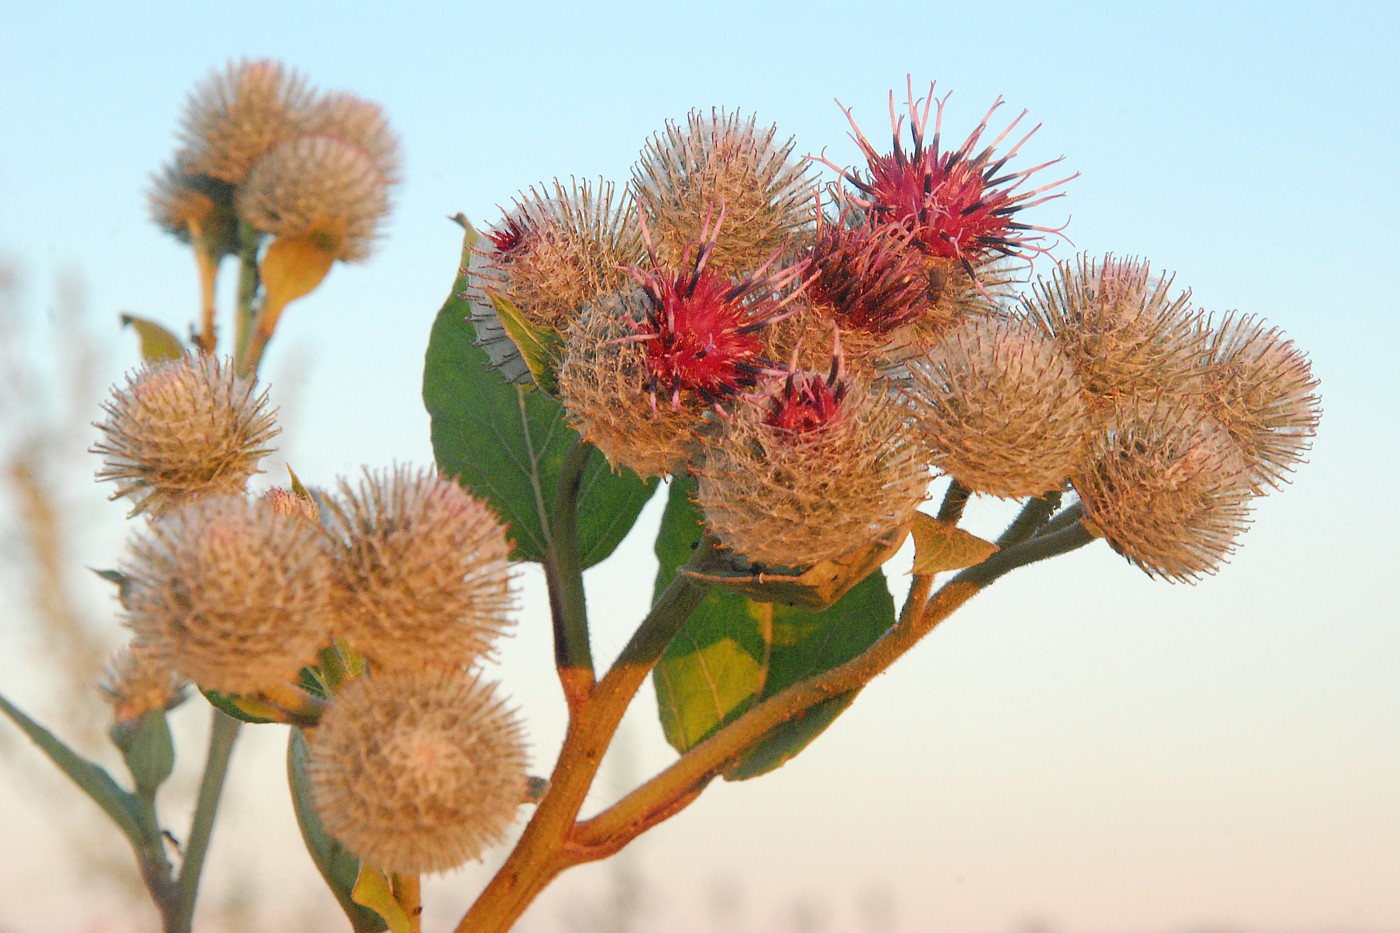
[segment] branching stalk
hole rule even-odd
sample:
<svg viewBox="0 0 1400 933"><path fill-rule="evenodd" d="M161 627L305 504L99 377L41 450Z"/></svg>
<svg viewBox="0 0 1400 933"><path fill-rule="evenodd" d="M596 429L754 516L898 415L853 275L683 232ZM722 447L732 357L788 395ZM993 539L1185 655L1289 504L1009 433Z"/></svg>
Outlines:
<svg viewBox="0 0 1400 933"><path fill-rule="evenodd" d="M212 720L208 754L188 837L183 863L178 877L179 893L179 925L174 928L182 933L188 933L191 927L199 883L222 794L234 744L242 724L239 720L228 716L216 709L211 709Z"/></svg>

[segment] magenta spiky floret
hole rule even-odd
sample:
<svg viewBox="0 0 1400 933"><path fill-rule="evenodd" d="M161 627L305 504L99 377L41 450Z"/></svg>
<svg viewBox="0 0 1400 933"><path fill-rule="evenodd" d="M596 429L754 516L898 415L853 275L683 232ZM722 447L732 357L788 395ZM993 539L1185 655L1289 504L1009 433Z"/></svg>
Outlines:
<svg viewBox="0 0 1400 933"><path fill-rule="evenodd" d="M1030 190L1021 190L1035 173L1059 162L1060 158L1018 171L1003 172L1009 162L1040 126L1030 129L1004 155L993 152L1027 116L1024 110L991 142L982 146L991 116L1004 103L1000 96L966 140L954 150L941 148L943 110L949 96L934 98L932 83L926 99L916 100L910 79L907 105L912 149L906 151L900 139L906 117L896 114L894 92L889 96L894 148L888 154L879 153L858 127L850 108L843 107L867 164L864 171L843 168L823 159L858 191L852 200L872 213L874 220L900 222L913 231L917 240L929 255L959 260L972 274L979 264L1001 256L1028 259L1049 249L1045 237L1059 233L1057 229L1026 224L1014 219L1017 212L1063 195L1058 189L1078 173ZM925 140L931 114L934 118L932 138Z"/></svg>
<svg viewBox="0 0 1400 933"><path fill-rule="evenodd" d="M646 309L631 339L642 343L646 372L643 383L655 406L658 396L668 396L673 407L679 407L682 393L691 393L710 403L752 386L768 366L758 331L784 314L784 307L799 293L800 287L779 298L779 293L793 283L805 269L805 262L773 271L779 253L744 278L734 278L709 266L723 218L723 212L703 232L703 241L686 250L679 272L664 267L657 257L644 222L643 228L650 268L632 271L645 296Z"/></svg>

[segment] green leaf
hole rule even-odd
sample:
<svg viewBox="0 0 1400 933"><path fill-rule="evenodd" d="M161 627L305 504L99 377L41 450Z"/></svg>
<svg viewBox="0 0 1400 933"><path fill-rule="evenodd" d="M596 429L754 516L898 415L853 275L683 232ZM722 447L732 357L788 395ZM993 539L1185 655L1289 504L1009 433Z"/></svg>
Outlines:
<svg viewBox="0 0 1400 933"><path fill-rule="evenodd" d="M141 826L140 805L136 796L118 785L106 770L79 755L48 730L0 695L0 709L72 780L106 813L139 852L146 843Z"/></svg>
<svg viewBox="0 0 1400 933"><path fill-rule="evenodd" d="M309 751L302 729L290 730L287 761L289 786L295 813L308 853L357 933L380 933L388 928L383 918L373 910L355 902L352 895L360 869L359 860L326 832L312 800L307 768Z"/></svg>
<svg viewBox="0 0 1400 933"><path fill-rule="evenodd" d="M470 248L466 247L453 292L441 309L434 324L426 356L423 395L431 421L431 437L437 465L445 474L454 476L475 495L489 502L507 523L519 559L541 561L552 536L551 516L560 468L578 434L568 425L562 404L542 392L504 382L477 345L464 293L467 287L465 268ZM604 560L624 537L658 484L654 480L643 482L627 469L614 473L603 456L594 449L583 472L576 529L583 566L588 567Z"/></svg>
<svg viewBox="0 0 1400 933"><path fill-rule="evenodd" d="M170 359L177 359L184 355L185 348L179 337L161 325L151 321L127 314L121 314L120 319L122 325L132 327L138 336L142 358L147 361Z"/></svg>
<svg viewBox="0 0 1400 933"><path fill-rule="evenodd" d="M654 673L661 723L667 740L682 753L755 704L802 680L840 665L861 653L894 624L894 604L880 571L876 569L826 610L754 601L733 590L712 591L691 616L663 655ZM853 700L853 695L838 696L769 732L725 776L731 780L752 777L778 767L812 741ZM667 585L703 533L700 516L691 499L695 485L689 478L673 480L656 547L659 564L657 592Z"/></svg>
<svg viewBox="0 0 1400 933"><path fill-rule="evenodd" d="M998 546L966 531L949 522L944 522L918 511L914 517L912 532L915 544L915 555L912 573L929 574L969 567L979 563L998 550Z"/></svg>
<svg viewBox="0 0 1400 933"><path fill-rule="evenodd" d="M392 933L412 933L408 915L393 894L389 880L384 872L362 864L352 892L355 903L360 904L376 912L387 924Z"/></svg>
<svg viewBox="0 0 1400 933"><path fill-rule="evenodd" d="M237 696L200 688L201 692L212 706L231 717L250 724L262 724L282 722L281 713L277 709L250 697Z"/></svg>
<svg viewBox="0 0 1400 933"><path fill-rule="evenodd" d="M515 344L539 388L551 396L558 397L557 373L563 342L563 335L551 328L535 326L528 318L509 298L494 290L484 289L486 294L507 334Z"/></svg>

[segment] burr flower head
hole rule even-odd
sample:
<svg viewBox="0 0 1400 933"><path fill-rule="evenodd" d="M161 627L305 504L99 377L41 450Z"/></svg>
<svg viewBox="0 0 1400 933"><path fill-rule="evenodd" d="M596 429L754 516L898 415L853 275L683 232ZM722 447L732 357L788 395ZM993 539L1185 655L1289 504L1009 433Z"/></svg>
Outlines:
<svg viewBox="0 0 1400 933"><path fill-rule="evenodd" d="M643 478L683 471L708 405L695 393L676 393L663 404L648 392L653 379L642 343L636 339L653 305L646 293L639 288L613 295L585 305L567 332L558 378L560 396L571 421L585 439L598 448L615 468L627 467Z"/></svg>
<svg viewBox="0 0 1400 933"><path fill-rule="evenodd" d="M1028 316L1044 331L1059 341L1074 362L1090 393L1105 401L1157 390L1176 395L1185 391L1200 358L1199 315L1191 312L1189 291L1170 298L1171 278L1152 276L1147 262L1109 256L1098 262L1082 255L1076 264L1060 263L1050 280L1037 282L1030 297L1022 299Z"/></svg>
<svg viewBox="0 0 1400 933"><path fill-rule="evenodd" d="M236 252L238 247L237 232L237 218L234 212L234 186L206 175L193 174L187 171L183 160L177 160L153 176L148 198L151 217L162 229L184 242L200 239L215 259Z"/></svg>
<svg viewBox="0 0 1400 933"><path fill-rule="evenodd" d="M846 218L819 218L813 239L804 254L809 260L809 269L813 276L805 291L807 302L839 326L849 339L852 332L881 338L903 325L913 322L931 309L928 259L912 245L912 233L901 224L871 225L867 223L849 223Z"/></svg>
<svg viewBox="0 0 1400 933"><path fill-rule="evenodd" d="M250 226L278 237L313 237L323 249L342 261L358 261L368 256L378 228L389 210L388 181L369 152L339 137L327 135L303 135L274 145L255 164L237 196L237 213Z"/></svg>
<svg viewBox="0 0 1400 933"><path fill-rule="evenodd" d="M267 450L266 442L277 433L274 411L268 409L266 391L255 394L255 384L234 376L232 364L206 355L187 355L179 359L149 363L127 378L127 384L102 405L107 419L96 425L103 437L91 450L104 458L97 478L118 484L113 498L127 496L135 503L133 514L145 511L160 512L192 498L241 492Z"/></svg>
<svg viewBox="0 0 1400 933"><path fill-rule="evenodd" d="M694 467L697 480L697 500L713 533L724 544L759 566L798 569L849 553L908 521L925 496L929 475L897 404L889 397L837 372L824 376L800 372L773 381L767 396L739 406L708 441Z"/></svg>
<svg viewBox="0 0 1400 933"><path fill-rule="evenodd" d="M392 471L366 472L357 489L342 480L340 496L327 504L335 553L333 631L381 669L417 667L429 663L469 664L488 654L494 641L509 624L514 602L509 583L509 545L503 528L490 509L453 482L429 470L415 471L399 466Z"/></svg>
<svg viewBox="0 0 1400 933"><path fill-rule="evenodd" d="M1004 497L1039 495L1058 488L1079 465L1094 424L1081 382L1071 363L1054 342L1020 319L979 318L968 320L951 331L923 357L906 363L911 377L906 390L913 419L933 465L972 490Z"/></svg>
<svg viewBox="0 0 1400 933"><path fill-rule="evenodd" d="M147 643L132 642L117 651L107 665L99 688L112 707L114 722L120 725L134 723L151 711L172 709L185 699L187 682L183 676L169 667L158 651Z"/></svg>
<svg viewBox="0 0 1400 933"><path fill-rule="evenodd" d="M636 215L627 197L614 207L614 185L571 182L569 190L556 180L549 195L533 189L517 198L514 209L487 236L494 247L487 254L483 287L496 288L508 295L533 324L563 332L583 304L632 284L627 269L642 255L642 243Z"/></svg>
<svg viewBox="0 0 1400 933"><path fill-rule="evenodd" d="M188 171L240 186L258 159L280 142L302 133L309 126L317 102L303 77L273 60L259 60L231 63L194 90L186 104L180 136Z"/></svg>
<svg viewBox="0 0 1400 933"><path fill-rule="evenodd" d="M334 92L321 97L316 103L307 127L308 134L335 138L360 150L368 156L386 185L392 187L400 181L400 167L401 157L398 139L389 126L380 106L345 92Z"/></svg>
<svg viewBox="0 0 1400 933"><path fill-rule="evenodd" d="M689 114L686 128L672 122L648 143L633 173L632 189L656 237L656 251L666 262L683 265L691 244L705 241L709 216L723 210L730 220L713 249L713 263L724 271L741 272L759 267L810 220L808 204L811 181L806 160L792 160L793 141L775 144L776 127L759 130L754 116L746 118L716 109L707 116L695 110Z"/></svg>
<svg viewBox="0 0 1400 933"><path fill-rule="evenodd" d="M198 500L154 519L146 532L133 539L124 571L130 581L125 620L139 643L150 647L160 660L204 688L232 694L252 693L294 680L302 666L315 663L318 650L329 642L326 620L330 606L330 563L320 532L305 521L275 512L261 502L231 496Z"/></svg>
<svg viewBox="0 0 1400 933"><path fill-rule="evenodd" d="M1003 155L993 151L1025 117L1024 110L990 143L982 142L990 117L1003 103L999 97L973 133L955 150L943 151L940 147L942 116L947 97L935 100L932 86L921 110L910 80L907 106L912 149L906 150L900 140L905 117L896 116L893 92L889 102L895 148L887 154L880 153L861 132L850 110L845 110L866 164L864 171L836 168L857 191L854 202L871 212L878 222L897 222L909 228L929 255L959 261L971 275L986 260L1001 256L1028 257L1046 251L1042 236L1056 231L1021 223L1014 218L1018 212L1063 194L1049 193L1071 179L1065 178L1031 190L1020 190L1035 173L1054 162L1009 173L1002 170L1035 130L1031 129ZM937 106L932 139L925 142L930 115L935 102Z"/></svg>
<svg viewBox="0 0 1400 933"><path fill-rule="evenodd" d="M389 872L414 874L446 871L481 857L488 848L502 841L527 790L526 756L520 723L496 696L491 685L460 669L442 666L413 671L384 672L351 681L339 690L311 738L309 772L314 803L327 831L367 864Z"/></svg>
<svg viewBox="0 0 1400 933"><path fill-rule="evenodd" d="M1245 461L1229 434L1211 418L1159 401L1121 406L1109 427L1093 441L1085 466L1071 479L1084 507L1086 523L1127 559L1152 576L1186 582L1213 572L1233 552L1234 542L1247 525L1250 490Z"/></svg>
<svg viewBox="0 0 1400 933"><path fill-rule="evenodd" d="M1310 445L1321 417L1317 383L1306 355L1274 328L1265 328L1260 318L1229 315L1211 333L1201 375L1204 407L1224 426L1248 460L1256 491L1265 486L1281 487Z"/></svg>

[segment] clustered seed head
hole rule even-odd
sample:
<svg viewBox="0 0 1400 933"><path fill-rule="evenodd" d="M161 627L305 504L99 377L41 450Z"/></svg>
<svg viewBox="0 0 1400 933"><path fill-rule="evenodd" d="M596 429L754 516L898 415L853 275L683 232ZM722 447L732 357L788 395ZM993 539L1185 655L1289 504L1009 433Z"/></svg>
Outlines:
<svg viewBox="0 0 1400 933"><path fill-rule="evenodd" d="M108 418L96 426L104 436L91 450L104 458L96 478L117 483L115 497L130 497L134 504L133 515L147 510L156 514L196 497L240 493L269 449L263 445L277 433L274 410L269 410L266 392L256 393L256 384L235 376L230 362L203 355L187 355L178 359L149 363L127 377L127 385L101 406Z"/></svg>
<svg viewBox="0 0 1400 933"><path fill-rule="evenodd" d="M365 258L389 207L389 191L399 182L399 144L378 106L344 92L321 95L311 90L303 77L272 60L233 62L194 91L184 113L176 164L156 178L151 196L153 213L158 223L183 239L190 238L190 220L201 222L199 193L214 195L225 248L215 258L237 249L236 219L277 237L311 236L337 259L353 262ZM237 219L227 212L236 207Z"/></svg>
<svg viewBox="0 0 1400 933"><path fill-rule="evenodd" d="M1053 340L1036 332L1028 322L1013 318L972 318L947 334L925 357L907 363L911 379L906 391L917 432L935 466L969 489L1005 498L1039 495L1059 488L1080 463L1094 424L1082 384L1072 365Z"/></svg>
<svg viewBox="0 0 1400 933"><path fill-rule="evenodd" d="M584 304L625 288L632 283L627 269L642 256L642 242L637 216L627 195L614 206L614 185L572 181L567 191L557 179L549 195L533 188L516 199L515 206L495 229L487 233L493 248L486 254L487 264L480 285L498 289L510 298L533 324L563 332Z"/></svg>
<svg viewBox="0 0 1400 933"><path fill-rule="evenodd" d="M309 495L303 495L285 487L274 487L265 491L262 496L263 501L271 508L279 513L301 517L313 523L318 523L320 519L320 509L316 499Z"/></svg>
<svg viewBox="0 0 1400 933"><path fill-rule="evenodd" d="M489 653L493 641L509 624L514 601L509 584L509 541L493 513L454 482L429 471L413 471L400 466L392 471L366 472L357 489L342 481L339 496L327 504L335 519L329 524L335 558L332 626L335 634L381 669L410 668L432 663L471 664Z"/></svg>
<svg viewBox="0 0 1400 933"><path fill-rule="evenodd" d="M235 253L238 248L237 219L234 209L234 187L228 183L205 175L191 173L181 159L177 159L154 176L148 198L151 217L162 229L186 243L198 237L215 259Z"/></svg>
<svg viewBox="0 0 1400 933"><path fill-rule="evenodd" d="M527 791L526 755L520 723L495 695L491 685L458 668L438 666L376 674L354 680L339 690L311 738L309 775L314 803L327 831L367 864L388 872L416 874L447 871L475 858L502 841Z"/></svg>
<svg viewBox="0 0 1400 933"><path fill-rule="evenodd" d="M683 265L694 244L706 241L708 218L721 210L729 220L713 249L713 262L719 269L739 273L759 267L808 224L811 183L807 159L792 160L793 140L775 145L776 126L758 130L754 115L744 119L738 114L716 109L708 117L697 111L690 112L685 129L668 121L664 135L657 134L647 145L633 171L632 190L656 237L655 252L668 264Z"/></svg>
<svg viewBox="0 0 1400 933"><path fill-rule="evenodd" d="M255 165L237 194L238 215L252 227L279 237L315 236L324 249L343 261L359 261L368 255L379 225L388 211L388 184L368 152L335 136L301 135L273 146Z"/></svg>
<svg viewBox="0 0 1400 933"><path fill-rule="evenodd" d="M845 111L866 163L863 172L830 164L858 191L853 202L871 212L875 221L905 224L930 256L957 261L974 278L980 265L997 256L1026 258L1047 251L1043 235L1058 232L1047 228L1028 225L1014 219L1019 211L1061 196L1064 192L1049 193L1076 176L1065 178L1028 191L1018 191L1034 173L1060 160L1005 174L1003 168L1035 131L1033 127L1006 153L998 155L993 152L1025 116L1024 110L990 144L981 143L990 117L1003 103L999 97L973 133L955 150L940 149L942 119L947 97L934 99L932 84L921 111L910 80L907 105L913 149L906 151L900 141L904 117L896 115L893 91L890 96L890 112L895 148L883 155L865 138L849 109ZM937 109L932 140L925 142L930 113L936 102Z"/></svg>
<svg viewBox="0 0 1400 933"><path fill-rule="evenodd" d="M400 156L398 139L389 127L380 106L347 92L332 92L321 97L311 115L306 131L309 135L333 137L361 151L372 161L385 186L393 187L400 182Z"/></svg>
<svg viewBox="0 0 1400 933"><path fill-rule="evenodd" d="M1213 572L1233 552L1235 540L1247 525L1251 493L1246 462L1227 431L1211 418L1161 400L1120 405L1109 427L1093 441L1086 464L1071 479L1084 507L1086 523L1103 536L1114 549L1151 576L1186 582Z"/></svg>
<svg viewBox="0 0 1400 933"><path fill-rule="evenodd" d="M146 532L133 539L124 571L131 585L125 602L125 622L133 630L135 643L155 652L158 662L181 672L201 687L231 694L254 693L294 680L301 667L315 662L318 649L329 642L330 556L318 529L302 519L277 513L260 501L230 496L197 500L153 519Z"/></svg>
<svg viewBox="0 0 1400 933"><path fill-rule="evenodd" d="M169 667L159 653L146 643L133 642L119 649L113 656L106 667L99 689L112 707L114 722L119 725L134 723L152 711L173 709L185 699L187 682L183 675Z"/></svg>
<svg viewBox="0 0 1400 933"><path fill-rule="evenodd" d="M697 499L710 529L721 542L760 566L798 569L847 554L907 522L924 499L929 478L926 466L898 405L888 396L856 379L799 372L773 381L767 395L750 404L739 405L717 431L693 467L697 480Z"/></svg>
<svg viewBox="0 0 1400 933"><path fill-rule="evenodd" d="M1225 427L1250 464L1252 482L1257 492L1268 486L1280 488L1309 447L1320 420L1319 386L1306 356L1275 328L1266 328L1259 318L1230 314L1211 333L1200 376L1204 408Z"/></svg>
<svg viewBox="0 0 1400 933"><path fill-rule="evenodd" d="M1037 282L1030 297L1022 299L1027 315L1048 334L1059 341L1074 362L1090 393L1105 402L1150 391L1184 394L1200 357L1199 315L1191 312L1189 291L1170 297L1171 277L1154 278L1146 262L1107 256L1100 262L1081 255L1076 264L1059 263L1050 281Z"/></svg>
<svg viewBox="0 0 1400 933"><path fill-rule="evenodd" d="M189 171L240 185L259 158L280 142L299 134L310 122L317 102L304 77L269 59L230 63L223 72L214 74L191 94L186 106L180 135Z"/></svg>

